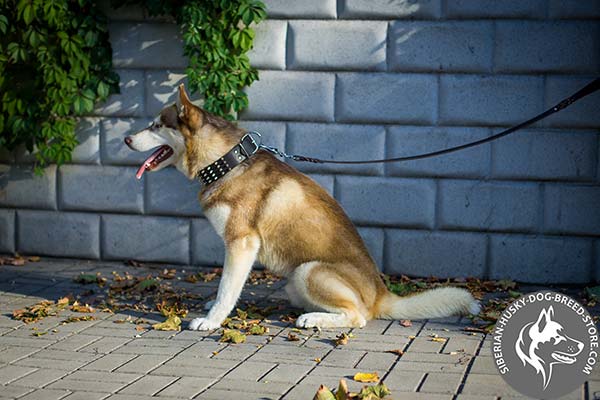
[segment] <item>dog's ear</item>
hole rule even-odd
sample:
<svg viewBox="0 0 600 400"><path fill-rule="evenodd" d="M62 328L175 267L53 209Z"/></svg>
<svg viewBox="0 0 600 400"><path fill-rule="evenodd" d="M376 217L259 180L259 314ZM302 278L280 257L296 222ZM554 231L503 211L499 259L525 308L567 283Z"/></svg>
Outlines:
<svg viewBox="0 0 600 400"><path fill-rule="evenodd" d="M160 114L161 123L165 126L169 128L176 129L178 125L178 110L176 104L170 106L163 109Z"/></svg>
<svg viewBox="0 0 600 400"><path fill-rule="evenodd" d="M539 332L541 333L549 322L551 321L552 316L554 313L553 307L551 306L547 309L542 309L542 310L535 325L536 325Z"/></svg>
<svg viewBox="0 0 600 400"><path fill-rule="evenodd" d="M181 107L179 117L192 132L192 133L203 125L203 113L201 109L193 104L190 99L185 89L184 84L179 85L179 98Z"/></svg>

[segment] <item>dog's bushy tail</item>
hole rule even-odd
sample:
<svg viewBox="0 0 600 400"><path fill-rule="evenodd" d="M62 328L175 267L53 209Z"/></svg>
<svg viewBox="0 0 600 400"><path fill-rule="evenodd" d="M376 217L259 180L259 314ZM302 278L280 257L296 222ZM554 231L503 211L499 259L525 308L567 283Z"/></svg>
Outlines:
<svg viewBox="0 0 600 400"><path fill-rule="evenodd" d="M478 314L480 310L480 305L467 290L453 287L441 287L405 297L401 297L389 292L380 304L378 318L399 320L400 319L423 319L447 317L453 315L457 315Z"/></svg>

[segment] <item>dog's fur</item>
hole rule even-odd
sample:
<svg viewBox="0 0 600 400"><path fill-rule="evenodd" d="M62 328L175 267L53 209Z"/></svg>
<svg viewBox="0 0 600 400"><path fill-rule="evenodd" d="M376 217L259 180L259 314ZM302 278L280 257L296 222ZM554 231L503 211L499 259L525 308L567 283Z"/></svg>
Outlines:
<svg viewBox="0 0 600 400"><path fill-rule="evenodd" d="M454 314L478 313L480 307L467 290L445 287L403 298L390 293L381 279L375 264L355 228L337 202L323 189L309 178L265 151L259 151L251 158L235 168L223 178L201 190L199 198L206 216L225 243L226 254L223 272L216 300L205 318L196 318L189 324L192 330L207 330L217 328L233 309L252 266L256 260L275 273L289 278L286 290L292 303L309 311L298 318L297 327L362 327L372 318L409 319L442 317ZM174 149L174 154L154 170L173 164L191 180L200 170L217 160L239 142L245 131L233 124L209 113L192 104L184 89L180 86L180 112L175 105L165 108L154 126L129 137L128 144L133 150L144 151L167 143Z"/></svg>
<svg viewBox="0 0 600 400"><path fill-rule="evenodd" d="M523 363L524 367L527 363L534 368L536 372L542 375L543 381L543 387L545 390L551 380L553 368L555 364L572 364L576 362L576 357L582 350L584 346L582 342L570 337L564 333L564 327L558 322L554 320L554 310L551 305L548 309L542 309L537 321L526 324L521 330L515 346L516 353Z"/></svg>

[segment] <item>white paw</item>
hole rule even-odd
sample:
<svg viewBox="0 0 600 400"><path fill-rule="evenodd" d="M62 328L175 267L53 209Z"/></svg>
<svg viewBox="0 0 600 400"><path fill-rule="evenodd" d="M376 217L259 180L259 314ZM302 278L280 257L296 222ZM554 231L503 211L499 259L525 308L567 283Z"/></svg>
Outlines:
<svg viewBox="0 0 600 400"><path fill-rule="evenodd" d="M206 302L203 308L204 308L205 311L209 311L212 307L215 304L216 300L210 300Z"/></svg>
<svg viewBox="0 0 600 400"><path fill-rule="evenodd" d="M322 323L321 318L314 315L314 313L308 313L300 315L296 321L296 326L299 328L308 328L317 327L321 325L322 325Z"/></svg>
<svg viewBox="0 0 600 400"><path fill-rule="evenodd" d="M481 310L481 306L479 302L477 301L473 301L469 306L469 313L473 315L477 315L479 314Z"/></svg>
<svg viewBox="0 0 600 400"><path fill-rule="evenodd" d="M195 330L204 331L216 329L220 327L220 323L204 318L195 318L190 322L189 327L190 330Z"/></svg>

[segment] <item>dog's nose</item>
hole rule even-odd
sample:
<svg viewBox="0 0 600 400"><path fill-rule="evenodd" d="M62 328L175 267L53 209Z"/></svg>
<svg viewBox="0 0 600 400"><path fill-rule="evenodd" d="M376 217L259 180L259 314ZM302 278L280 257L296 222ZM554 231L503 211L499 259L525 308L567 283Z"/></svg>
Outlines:
<svg viewBox="0 0 600 400"><path fill-rule="evenodd" d="M124 138L124 142L129 146L131 146L132 140L133 139L129 136L128 136Z"/></svg>

